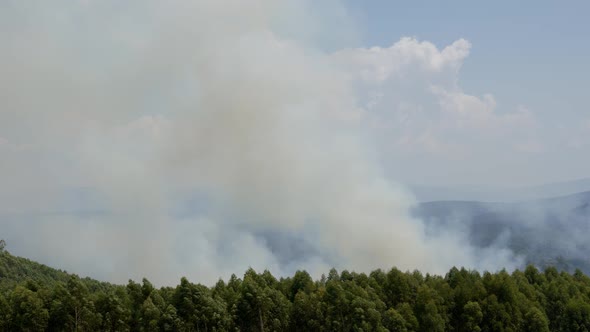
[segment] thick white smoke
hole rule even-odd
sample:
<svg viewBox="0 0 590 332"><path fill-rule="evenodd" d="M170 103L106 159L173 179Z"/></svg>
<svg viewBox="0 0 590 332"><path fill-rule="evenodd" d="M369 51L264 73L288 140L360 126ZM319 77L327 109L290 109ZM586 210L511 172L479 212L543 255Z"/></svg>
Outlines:
<svg viewBox="0 0 590 332"><path fill-rule="evenodd" d="M290 28L276 22L290 13L306 13L307 6L293 1L209 1L86 1L57 3L9 1L0 5L2 51L0 57L0 203L2 232L14 252L75 272L118 282L145 276L159 284L174 284L183 275L205 283L251 267L284 274L301 267L318 273L332 266L361 270L394 267L441 272L453 265L492 268L513 263L507 253L494 251L493 261L481 260L457 230L427 235L421 222L408 216L414 201L411 195L384 177L369 136L367 113L354 78L338 58L312 46L308 31L300 36L292 32L309 24L321 25L321 19L311 22L304 16L293 18ZM301 256L284 259L285 253L272 244L273 237L285 237L307 248ZM454 61L466 55L445 50L441 55ZM460 41L458 51L464 51L465 41Z"/></svg>

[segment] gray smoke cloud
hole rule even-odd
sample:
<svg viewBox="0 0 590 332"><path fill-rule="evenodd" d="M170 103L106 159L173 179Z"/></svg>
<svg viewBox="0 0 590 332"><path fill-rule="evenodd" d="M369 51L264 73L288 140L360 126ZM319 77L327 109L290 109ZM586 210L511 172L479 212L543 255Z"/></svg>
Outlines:
<svg viewBox="0 0 590 332"><path fill-rule="evenodd" d="M415 198L384 175L371 134L367 109L345 59L347 52L336 54L319 49L315 31L321 31L322 17L307 18L311 3L291 1L208 1L85 1L57 3L6 1L0 5L2 51L0 55L0 224L11 251L74 272L116 282L145 276L157 284L175 284L182 274L204 283L243 271L249 266L283 275L301 267L317 275L332 266L365 271L379 267L443 272L453 265L490 269L515 266L521 262L508 250L497 248L478 249L467 245L466 232L456 227L428 233L422 222L409 214ZM464 56L466 41L460 41L438 55L435 67ZM346 39L335 31L334 40Z"/></svg>

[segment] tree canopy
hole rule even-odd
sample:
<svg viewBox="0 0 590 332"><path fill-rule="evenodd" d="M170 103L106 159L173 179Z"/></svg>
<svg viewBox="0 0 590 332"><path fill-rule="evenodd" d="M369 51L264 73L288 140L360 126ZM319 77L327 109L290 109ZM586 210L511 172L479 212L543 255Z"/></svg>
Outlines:
<svg viewBox="0 0 590 332"><path fill-rule="evenodd" d="M228 281L220 280L212 287L192 282L183 277L176 287L155 288L146 278L139 283L131 280L125 285L116 285L68 274L11 254L4 249L0 253L0 331L313 331L404 331L590 331L590 278L579 271L571 274L550 267L542 271L530 265L524 271L485 273L454 267L444 276L401 271L395 268L388 271L376 270L369 274L331 269L326 277L315 280L305 271L296 271L292 277L277 278L267 271L258 272L250 269L240 278L234 275Z"/></svg>

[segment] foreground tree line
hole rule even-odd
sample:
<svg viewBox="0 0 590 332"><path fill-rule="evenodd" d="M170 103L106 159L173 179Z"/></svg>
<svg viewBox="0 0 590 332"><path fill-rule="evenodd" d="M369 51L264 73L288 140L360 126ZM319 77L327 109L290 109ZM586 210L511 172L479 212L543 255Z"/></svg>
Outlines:
<svg viewBox="0 0 590 332"><path fill-rule="evenodd" d="M369 274L331 270L328 275L314 281L306 271L298 271L292 277L278 279L266 270L260 274L250 268L241 279L233 275L228 281L219 280L213 287L192 283L184 277L176 287L155 288L146 278L140 283L130 281L126 286L114 285L72 275L2 252L0 256L0 330L7 331L536 331L590 331L590 278L579 271L571 274L551 268L541 271L530 265L524 271L488 273L452 268L444 277L415 272L403 272L394 268L388 271L376 270Z"/></svg>

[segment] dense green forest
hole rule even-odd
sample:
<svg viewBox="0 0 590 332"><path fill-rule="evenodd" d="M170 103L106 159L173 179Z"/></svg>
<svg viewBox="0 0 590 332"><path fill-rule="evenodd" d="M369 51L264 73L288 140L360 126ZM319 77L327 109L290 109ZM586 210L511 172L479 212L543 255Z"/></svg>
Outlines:
<svg viewBox="0 0 590 332"><path fill-rule="evenodd" d="M240 278L233 276L227 281L220 280L211 288L182 278L178 286L156 289L146 278L140 283L129 281L125 287L78 277L11 254L1 249L0 256L0 330L5 331L536 331L590 331L590 278L579 271L571 274L551 268L540 271L530 265L523 271L488 273L452 268L444 277L415 272L403 272L394 268L388 271L377 270L368 274L333 270L315 282L306 271L298 271L292 277L278 279L267 271L260 273L250 269Z"/></svg>

